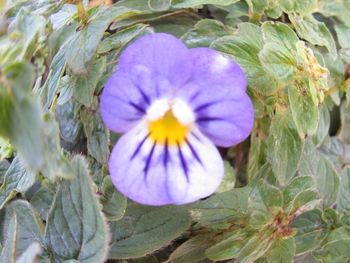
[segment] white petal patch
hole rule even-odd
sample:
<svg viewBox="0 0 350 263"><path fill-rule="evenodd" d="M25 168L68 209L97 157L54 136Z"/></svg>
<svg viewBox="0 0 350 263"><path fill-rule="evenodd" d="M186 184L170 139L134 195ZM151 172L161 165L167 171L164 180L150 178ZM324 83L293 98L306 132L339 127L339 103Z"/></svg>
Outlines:
<svg viewBox="0 0 350 263"><path fill-rule="evenodd" d="M224 174L223 162L219 153L214 144L197 130L191 131L197 135L189 135L186 142L182 145L174 145L170 146L154 143L148 137L147 125L142 123L120 138L113 150L110 158L109 167L112 180L117 189L131 199L137 202L149 205L184 204L189 203L208 196L215 192L221 181Z"/></svg>
<svg viewBox="0 0 350 263"><path fill-rule="evenodd" d="M180 160L175 158L176 162L171 162L168 171L169 189L171 198L175 204L183 204L193 202L201 198L203 198L213 194L220 184L224 174L224 170L223 161L215 145L197 130L193 134L188 137L187 143L180 148L187 165L188 173L187 177L182 175L184 174L184 170ZM172 156L176 156L176 150L172 148Z"/></svg>
<svg viewBox="0 0 350 263"><path fill-rule="evenodd" d="M149 121L153 121L158 119L164 116L164 115L170 108L169 100L164 98L163 99L159 99L153 102L152 104L147 111L147 113L146 117Z"/></svg>
<svg viewBox="0 0 350 263"><path fill-rule="evenodd" d="M187 104L187 103L182 100L178 99L175 99L172 104L172 110L174 115L178 120L181 123L185 125L193 123L195 120L195 116L192 110Z"/></svg>
<svg viewBox="0 0 350 263"><path fill-rule="evenodd" d="M214 73L221 73L227 69L229 69L228 68L230 64L230 60L224 56L220 54L218 54L215 58L211 67L211 72Z"/></svg>

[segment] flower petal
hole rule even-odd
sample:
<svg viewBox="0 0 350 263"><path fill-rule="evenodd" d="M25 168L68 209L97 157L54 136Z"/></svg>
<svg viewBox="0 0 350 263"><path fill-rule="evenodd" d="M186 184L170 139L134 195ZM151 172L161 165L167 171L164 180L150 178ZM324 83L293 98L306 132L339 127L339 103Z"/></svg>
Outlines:
<svg viewBox="0 0 350 263"><path fill-rule="evenodd" d="M144 36L138 39L124 50L119 59L119 69L128 73L132 76L136 68L143 68L161 75L169 80L173 87L177 87L183 84L190 77L192 66L188 61L189 59L189 49L178 39L171 35L163 33L157 33Z"/></svg>
<svg viewBox="0 0 350 263"><path fill-rule="evenodd" d="M246 93L246 79L244 74L240 67L232 60L209 48L195 48L190 50L192 58L194 62L193 74L190 80L184 87L179 90L179 96L185 99L192 108L196 115L197 119L197 123L201 131L217 145L227 147L234 145L244 140L250 133L253 126L254 118L254 113L252 104L250 99Z"/></svg>
<svg viewBox="0 0 350 263"><path fill-rule="evenodd" d="M135 126L146 113L148 109L154 100L159 97L166 96L171 92L171 87L169 82L164 78L158 75L154 75L149 72L141 70L136 70L133 74L134 78L133 80L127 75L118 71L113 74L106 83L101 96L100 109L102 117L108 128L116 132L125 132Z"/></svg>
<svg viewBox="0 0 350 263"><path fill-rule="evenodd" d="M134 201L148 205L183 204L195 201L211 194L216 190L220 183L224 173L223 168L223 162L214 144L212 143L198 131L193 131L188 137L186 142L182 145L169 146L155 143L148 138L148 133L145 123L141 123L120 138L112 152L109 163L109 168L113 183L119 191Z"/></svg>

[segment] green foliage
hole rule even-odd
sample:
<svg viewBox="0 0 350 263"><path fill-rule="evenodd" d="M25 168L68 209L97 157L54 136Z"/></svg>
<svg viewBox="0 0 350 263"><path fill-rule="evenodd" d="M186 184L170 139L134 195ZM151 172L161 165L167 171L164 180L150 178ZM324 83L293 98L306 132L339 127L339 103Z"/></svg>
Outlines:
<svg viewBox="0 0 350 263"><path fill-rule="evenodd" d="M350 6L348 1L306 0L123 0L107 5L100 1L58 1L0 0L0 262L32 263L37 262L123 262L175 262L187 263L220 261L286 263L291 262L348 262L350 241L350 82L349 77L350 51ZM248 93L254 103L255 123L250 139L240 145L221 151L225 166L225 176L215 195L185 206L148 207L133 203L115 189L107 171L109 154L119 135L111 133L103 123L99 111L99 96L106 80L116 67L120 53L130 43L139 37L154 32L165 32L177 35L189 48L210 47L232 58L244 69L248 82Z"/></svg>

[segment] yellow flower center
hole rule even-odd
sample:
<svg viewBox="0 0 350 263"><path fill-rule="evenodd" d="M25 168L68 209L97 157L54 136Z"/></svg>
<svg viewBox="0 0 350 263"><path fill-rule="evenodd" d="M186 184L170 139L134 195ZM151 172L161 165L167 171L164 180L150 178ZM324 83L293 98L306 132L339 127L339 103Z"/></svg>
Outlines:
<svg viewBox="0 0 350 263"><path fill-rule="evenodd" d="M178 120L174 115L170 108L162 117L156 120L148 122L148 128L150 133L150 137L152 141L162 144L168 144L169 146L178 144L180 145L184 143L187 135L189 131L189 126L184 125L178 121Z"/></svg>

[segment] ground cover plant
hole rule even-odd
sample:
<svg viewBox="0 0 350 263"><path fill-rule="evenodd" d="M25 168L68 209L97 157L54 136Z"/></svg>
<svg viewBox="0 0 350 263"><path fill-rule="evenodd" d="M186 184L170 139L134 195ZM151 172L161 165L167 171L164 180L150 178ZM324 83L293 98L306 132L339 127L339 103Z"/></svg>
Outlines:
<svg viewBox="0 0 350 263"><path fill-rule="evenodd" d="M83 1L77 0L0 0L0 262L63 262L67 263L140 262L272 262L348 262L350 257L350 71L350 2L346 0L158 0ZM235 123L243 125L239 134L211 124L204 129L197 117L196 124L202 132L200 136L211 147L196 151L193 141L187 142L187 150L196 161L205 160L205 168L192 180L191 168L184 151L177 153L178 164L171 166L173 171L179 168L190 180L183 184L189 186L191 196L176 195L176 183L170 196L161 197L163 190L147 197L143 192L131 191L115 179L115 174L135 177L135 167L125 161L136 135L128 129L129 122L120 123L118 118L130 118L134 116L109 116L122 102L105 103L121 91L136 72L127 68L129 64L142 60L143 52L129 61L124 52L141 39L156 39L170 39L169 54L173 45L181 45L173 59L181 59L183 50L202 50L206 54L193 59L199 66L191 73L196 85L221 90L228 86L238 87L243 92L232 95L232 103L222 108L220 118L232 113L224 111L231 106L240 113L233 118ZM186 142L188 138L180 135L184 127L173 119L181 114L166 115L165 120L178 132L170 138L159 132L154 138L167 147L169 143L177 146L178 139ZM186 60L168 72L167 79L172 85L183 77L190 60ZM157 57L162 63L155 65L141 64L147 68L167 69L165 62L166 52ZM137 82L145 89L147 81L167 82L155 75ZM236 67L230 74L221 75L222 65ZM127 145L115 155L110 154L119 142ZM110 80L118 67L118 86ZM156 131L165 123L152 120ZM152 180L143 187L156 187L157 180ZM174 156L170 154L164 163L170 164ZM143 171L155 170L154 165L144 167ZM208 187L194 193L207 181ZM207 74L207 65L216 69ZM185 105L174 103L183 112ZM147 156L138 159L150 164ZM212 97L219 96L222 103L220 92L214 92ZM120 71L126 80L121 82Z"/></svg>

